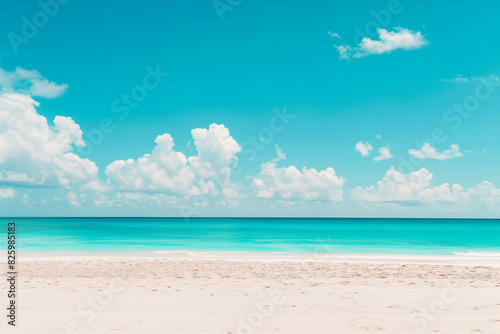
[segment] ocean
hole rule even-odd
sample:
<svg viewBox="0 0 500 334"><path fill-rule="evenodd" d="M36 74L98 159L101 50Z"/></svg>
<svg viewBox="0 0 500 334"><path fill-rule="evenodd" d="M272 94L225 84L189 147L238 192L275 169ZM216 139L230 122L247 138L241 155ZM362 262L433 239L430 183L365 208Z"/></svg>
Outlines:
<svg viewBox="0 0 500 334"><path fill-rule="evenodd" d="M500 220L462 219L380 219L348 218L141 218L0 218L0 249L6 249L7 237L7 222L16 222L16 246L19 251L34 252L99 252L170 251L233 251L256 252L322 253L353 253L451 255L456 253L485 254L492 252L500 252Z"/></svg>

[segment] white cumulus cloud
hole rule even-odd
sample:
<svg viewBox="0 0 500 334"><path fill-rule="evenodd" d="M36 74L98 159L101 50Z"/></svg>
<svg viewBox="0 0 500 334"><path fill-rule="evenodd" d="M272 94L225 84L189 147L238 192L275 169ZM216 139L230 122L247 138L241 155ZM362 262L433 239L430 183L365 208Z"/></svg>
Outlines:
<svg viewBox="0 0 500 334"><path fill-rule="evenodd" d="M415 32L408 29L401 28L397 28L393 31L388 31L385 29L378 29L379 39L376 40L366 37L361 40L360 44L354 47L347 45L338 45L337 48L341 59L360 58L370 55L388 53L398 49L407 50L418 49L424 47L429 43L420 31Z"/></svg>
<svg viewBox="0 0 500 334"><path fill-rule="evenodd" d="M417 204L441 202L453 203L466 199L468 196L460 185L455 184L450 187L447 183L434 187L430 186L431 180L433 176L429 171L423 168L406 175L402 174L391 167L387 172L383 179L377 182L377 184L366 187L357 187L351 191L351 195L354 200L369 202L393 202Z"/></svg>
<svg viewBox="0 0 500 334"><path fill-rule="evenodd" d="M189 163L200 178L213 178L219 174L229 175L229 167L232 162L236 163L237 159L236 154L242 150L241 146L230 135L229 130L223 124L219 124L212 123L208 129L198 128L191 131L198 154L197 156L189 157Z"/></svg>
<svg viewBox="0 0 500 334"><path fill-rule="evenodd" d="M174 195L194 195L215 193L218 185L224 194L230 194L232 185L229 180L230 174L230 166L237 161L236 153L241 151L240 145L230 136L229 131L224 125L211 124L208 129L197 128L192 130L192 134L198 155L187 158L184 154L173 149L174 141L170 134L164 134L157 137L155 141L156 145L150 154L146 154L138 159L116 160L106 167L105 171L112 185L116 185L119 190L134 191L161 192Z"/></svg>
<svg viewBox="0 0 500 334"><path fill-rule="evenodd" d="M343 188L344 183L346 182L344 178L337 176L333 168L329 167L324 170L318 171L304 167L299 171L295 166L283 167L276 167L276 162L268 162L261 165L261 170L258 176L253 179L252 187L254 188L256 196L262 198L277 198L289 200L297 199L308 200L321 200L338 201L342 200Z"/></svg>
<svg viewBox="0 0 500 334"><path fill-rule="evenodd" d="M454 144L450 145L450 148L441 152L434 148L428 143L426 143L419 149L412 149L408 150L409 154L418 159L429 159L444 160L456 158L463 158L463 154L461 153L458 145Z"/></svg>
<svg viewBox="0 0 500 334"><path fill-rule="evenodd" d="M184 194L189 193L192 188L195 176L193 171L187 165L187 159L183 153L173 150L174 143L172 138L168 133L157 137L155 141L156 145L150 154L146 154L136 160L132 159L124 160L116 160L106 167L105 172L109 179L113 182L117 184L120 190L149 191L162 191L174 194Z"/></svg>
<svg viewBox="0 0 500 334"><path fill-rule="evenodd" d="M70 117L56 116L51 126L44 116L38 114L36 108L39 104L30 97L25 95L14 93L0 94L0 184L6 184L20 186L55 187L70 187L80 185L97 178L98 169L94 162L81 158L72 151L76 148L85 146L80 128Z"/></svg>

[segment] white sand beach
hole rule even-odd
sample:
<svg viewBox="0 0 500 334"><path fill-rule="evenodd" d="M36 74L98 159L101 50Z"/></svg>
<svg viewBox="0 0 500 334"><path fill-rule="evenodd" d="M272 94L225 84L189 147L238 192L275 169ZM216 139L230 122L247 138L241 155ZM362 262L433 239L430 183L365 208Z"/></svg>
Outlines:
<svg viewBox="0 0 500 334"><path fill-rule="evenodd" d="M392 333L402 334L425 333L500 333L500 270L498 258L466 256L420 257L367 255L302 257L282 254L242 254L167 252L166 253L81 255L34 254L22 256L19 264L17 325L15 329L8 326L5 316L0 326L1 333L182 333L205 334L267 333ZM2 308L6 313L7 297L6 284L2 284L0 291Z"/></svg>

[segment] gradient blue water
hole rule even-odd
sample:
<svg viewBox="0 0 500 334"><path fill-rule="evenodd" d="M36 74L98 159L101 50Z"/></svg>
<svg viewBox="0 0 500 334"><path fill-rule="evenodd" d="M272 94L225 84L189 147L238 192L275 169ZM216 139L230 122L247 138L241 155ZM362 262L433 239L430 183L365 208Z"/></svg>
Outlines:
<svg viewBox="0 0 500 334"><path fill-rule="evenodd" d="M6 248L7 221L15 221L17 225L17 247L21 250L34 252L55 251L91 252L152 251L187 250L192 251L239 251L268 252L272 251L302 253L380 253L403 254L453 254L453 252L486 251L500 252L500 220L415 219L370 219L254 218L196 218L187 220L182 218L18 218L12 219L0 218L0 249Z"/></svg>

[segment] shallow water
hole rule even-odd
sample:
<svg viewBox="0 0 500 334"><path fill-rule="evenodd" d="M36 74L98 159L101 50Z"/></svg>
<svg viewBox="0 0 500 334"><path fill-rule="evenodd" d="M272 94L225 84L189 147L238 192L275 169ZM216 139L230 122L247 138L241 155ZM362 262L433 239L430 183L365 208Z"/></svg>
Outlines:
<svg viewBox="0 0 500 334"><path fill-rule="evenodd" d="M327 219L303 218L97 218L0 218L0 246L6 250L7 222L12 221L16 222L17 249L33 252L58 251L81 252L164 251L177 250L200 251L245 251L256 252L327 253L376 253L399 254L442 254L467 253L479 256L488 252L500 252L500 220L456 219L365 219L337 218Z"/></svg>

